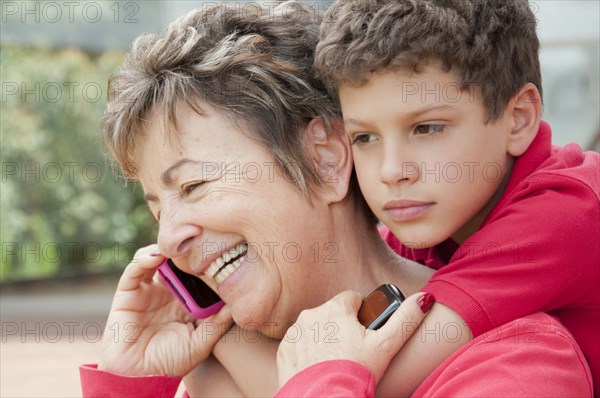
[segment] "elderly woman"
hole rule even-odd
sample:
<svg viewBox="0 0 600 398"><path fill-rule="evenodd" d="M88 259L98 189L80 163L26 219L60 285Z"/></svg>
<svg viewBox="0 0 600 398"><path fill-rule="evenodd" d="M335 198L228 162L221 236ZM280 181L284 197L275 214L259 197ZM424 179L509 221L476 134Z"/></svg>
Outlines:
<svg viewBox="0 0 600 398"><path fill-rule="evenodd" d="M313 11L294 3L286 3L273 11L251 7L231 9L220 6L201 12L193 12L172 24L162 37L146 35L135 40L123 71L113 76L104 129L106 145L127 174L140 182L150 209L159 224L158 244L141 249L122 274L107 323L121 329L120 337L105 333L103 355L97 367L81 367L84 395L173 395L182 376L193 395L272 395L276 390L275 354L277 344L266 338L281 339L302 311L320 305L344 290L359 292L341 296L342 308L355 311L360 298L382 283L395 283L409 298L385 328L372 334L381 337L371 345L382 355L382 359L346 358L372 365L378 382L387 365L409 334L397 331L410 322L409 333L431 306L432 297L415 294L431 275L432 270L394 255L377 234L375 220L361 197L354 178L350 148L337 111L312 66L319 21ZM219 313L204 321L193 321L161 282L154 278L157 267L167 256L182 270L207 280L227 304ZM427 353L429 363L404 374L402 384L390 376L381 381L388 395L408 394L448 353ZM315 344L331 342L348 332L334 323L323 322L298 333L314 333ZM432 332L423 339L410 339L407 353L419 353L419 346L444 336ZM470 337L466 325L456 325L456 345L463 345ZM249 334L226 335L233 321ZM584 372L574 350L567 363ZM429 313L435 320L436 303Z"/></svg>

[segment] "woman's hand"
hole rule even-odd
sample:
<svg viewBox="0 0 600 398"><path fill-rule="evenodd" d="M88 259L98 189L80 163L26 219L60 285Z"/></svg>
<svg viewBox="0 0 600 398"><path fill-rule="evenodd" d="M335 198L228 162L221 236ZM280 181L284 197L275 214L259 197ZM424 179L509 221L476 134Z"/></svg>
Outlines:
<svg viewBox="0 0 600 398"><path fill-rule="evenodd" d="M123 375L166 375L183 377L202 361L209 356L215 343L232 326L232 319L227 306L223 307L220 312L202 321L195 319L189 315L162 282L154 278L157 268L166 258L159 253L157 245L152 245L138 250L121 277L114 297L103 337L103 355L98 368Z"/></svg>
<svg viewBox="0 0 600 398"><path fill-rule="evenodd" d="M280 387L295 374L308 367L322 361L343 359L355 361L369 368L378 383L384 374L390 362L424 319L427 311L433 302L432 296L424 297L424 293L418 293L407 298L388 320L386 324L376 331L367 329L359 323L357 316L362 300L358 293L346 290L321 306L301 312L296 324L290 327L279 347L277 355L278 374Z"/></svg>

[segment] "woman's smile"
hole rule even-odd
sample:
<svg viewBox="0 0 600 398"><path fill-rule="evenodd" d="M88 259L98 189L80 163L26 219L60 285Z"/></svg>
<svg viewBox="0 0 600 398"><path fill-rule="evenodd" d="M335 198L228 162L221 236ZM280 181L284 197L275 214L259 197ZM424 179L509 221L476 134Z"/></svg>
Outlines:
<svg viewBox="0 0 600 398"><path fill-rule="evenodd" d="M207 270L204 275L215 280L220 285L224 280L236 270L244 260L249 246L245 243L238 243L238 244L226 251L219 257L213 261Z"/></svg>

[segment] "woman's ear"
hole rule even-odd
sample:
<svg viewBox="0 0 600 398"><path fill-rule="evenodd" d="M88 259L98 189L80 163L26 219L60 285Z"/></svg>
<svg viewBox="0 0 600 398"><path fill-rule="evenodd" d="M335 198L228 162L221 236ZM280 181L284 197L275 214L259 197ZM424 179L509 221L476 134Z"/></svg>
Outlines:
<svg viewBox="0 0 600 398"><path fill-rule="evenodd" d="M343 125L341 121L332 121L332 131L328 134L321 118L314 118L307 127L307 135L310 146L311 160L314 162L314 166L319 173L324 184L325 189L323 189L320 195L330 203L341 201L347 196L353 165L351 153L350 143L345 133Z"/></svg>
<svg viewBox="0 0 600 398"><path fill-rule="evenodd" d="M510 101L507 109L510 113L512 120L513 127L508 137L507 146L507 150L510 155L514 157L522 155L529 147L537 135L541 119L542 100L538 89L533 83L526 83L521 89Z"/></svg>

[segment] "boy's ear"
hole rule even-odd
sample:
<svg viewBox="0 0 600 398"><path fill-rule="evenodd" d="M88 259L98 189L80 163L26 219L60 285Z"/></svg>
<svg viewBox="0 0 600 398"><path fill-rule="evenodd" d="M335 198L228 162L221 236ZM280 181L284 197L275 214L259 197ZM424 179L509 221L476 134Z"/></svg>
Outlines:
<svg viewBox="0 0 600 398"><path fill-rule="evenodd" d="M507 150L510 155L514 157L522 155L529 147L537 135L541 119L541 112L542 106L541 97L539 91L535 85L531 83L527 83L521 89L510 101L507 109L510 113L512 120L513 127L509 135L507 143Z"/></svg>
<svg viewBox="0 0 600 398"><path fill-rule="evenodd" d="M338 121L332 121L332 131L328 134L322 119L317 117L312 120L307 127L307 135L310 146L309 150L316 169L320 175L324 184L324 188L319 195L329 203L341 201L347 196L353 165L349 140L346 136L342 122Z"/></svg>

